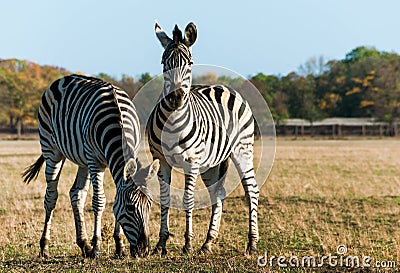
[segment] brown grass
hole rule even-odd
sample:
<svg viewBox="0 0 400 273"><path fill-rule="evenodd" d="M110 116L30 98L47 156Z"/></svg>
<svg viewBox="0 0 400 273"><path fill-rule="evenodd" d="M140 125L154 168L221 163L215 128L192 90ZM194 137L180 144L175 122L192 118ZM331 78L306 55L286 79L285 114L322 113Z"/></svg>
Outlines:
<svg viewBox="0 0 400 273"><path fill-rule="evenodd" d="M282 256L324 255L335 254L337 245L347 245L348 255L370 256L379 261L395 261L400 265L400 213L400 146L398 140L383 139L379 140L353 140L349 141L311 140L291 141L278 139L275 164L269 178L261 190L259 213L259 224L261 239L258 246L260 255L267 251L269 255ZM77 167L67 161L62 174L59 187L59 198L54 217L50 253L52 257L47 260L38 258L40 238L44 219L43 198L45 187L44 174L40 174L38 180L28 185L23 184L20 175L24 167L33 162L39 154L40 149L38 141L15 142L3 140L0 144L0 225L2 229L0 236L0 270L5 272L46 271L79 272L83 271L120 272L142 271L151 272L165 271L184 272L267 271L298 272L345 271L347 268L293 268L284 270L277 266L257 267L257 256L247 257L243 255L247 239L247 214L241 185L226 199L220 235L212 256L193 255L187 256L180 253L184 242L184 212L173 209L170 220L171 232L175 235L169 239L169 252L166 258L152 257L136 260L128 259L118 260L112 258L114 249L111 233L113 224L112 205L115 188L108 172L106 176L105 186L108 200L107 207L103 220L104 228L103 256L96 260L81 259L79 248L75 245L73 217L68 195ZM200 247L207 232L210 208L194 211L195 249ZM155 203L151 219L151 244L156 244L159 225L159 206ZM91 200L89 195L86 215L89 231L92 230Z"/></svg>

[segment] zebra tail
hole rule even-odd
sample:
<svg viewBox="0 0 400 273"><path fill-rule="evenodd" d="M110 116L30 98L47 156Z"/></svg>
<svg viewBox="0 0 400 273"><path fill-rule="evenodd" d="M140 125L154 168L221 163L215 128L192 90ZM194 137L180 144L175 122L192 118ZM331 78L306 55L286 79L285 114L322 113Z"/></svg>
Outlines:
<svg viewBox="0 0 400 273"><path fill-rule="evenodd" d="M45 162L45 159L42 154L32 165L28 166L22 174L23 181L27 184L33 180L36 180L37 177L44 162Z"/></svg>

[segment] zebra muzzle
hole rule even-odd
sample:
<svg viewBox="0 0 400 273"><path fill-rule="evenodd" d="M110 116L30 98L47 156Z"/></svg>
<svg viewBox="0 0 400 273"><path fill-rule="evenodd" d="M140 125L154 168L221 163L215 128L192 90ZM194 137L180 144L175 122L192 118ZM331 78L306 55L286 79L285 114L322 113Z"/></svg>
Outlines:
<svg viewBox="0 0 400 273"><path fill-rule="evenodd" d="M147 239L135 245L131 245L130 248L130 253L132 258L147 257L149 254L149 239Z"/></svg>
<svg viewBox="0 0 400 273"><path fill-rule="evenodd" d="M184 91L182 88L179 88L169 93L166 98L172 109L176 109L182 106L183 104L185 92Z"/></svg>

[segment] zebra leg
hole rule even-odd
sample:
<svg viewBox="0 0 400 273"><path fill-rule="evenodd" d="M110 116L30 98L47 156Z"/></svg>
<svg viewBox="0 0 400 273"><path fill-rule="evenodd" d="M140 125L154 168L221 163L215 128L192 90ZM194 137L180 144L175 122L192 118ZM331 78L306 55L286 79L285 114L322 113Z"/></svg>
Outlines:
<svg viewBox="0 0 400 273"><path fill-rule="evenodd" d="M201 175L204 182L209 192L212 205L212 213L206 240L199 251L203 253L211 252L212 246L218 236L222 214L223 205L226 194L224 183L227 171L229 164L229 159L228 159L219 165L215 167L210 169L206 172Z"/></svg>
<svg viewBox="0 0 400 273"><path fill-rule="evenodd" d="M93 165L89 163L89 167L90 175L93 187L93 194L92 205L94 216L94 231L92 240L91 244L92 246L92 250L90 254L90 258L97 258L101 253L101 239L102 241L101 232L101 225L102 215L104 211L106 203L106 199L104 191L103 183L104 173L104 169Z"/></svg>
<svg viewBox="0 0 400 273"><path fill-rule="evenodd" d="M159 236L159 240L152 254L157 254L166 255L167 253L166 247L166 243L169 237L169 218L170 196L171 170L171 167L164 161L160 161L160 168L158 172L158 178L160 186L160 194L161 216L161 222Z"/></svg>
<svg viewBox="0 0 400 273"><path fill-rule="evenodd" d="M123 243L123 238L124 234L120 224L117 223L117 221L115 221L115 225L113 237L115 242L116 249L115 254L116 257L124 257L126 256L125 247Z"/></svg>
<svg viewBox="0 0 400 273"><path fill-rule="evenodd" d="M194 207L194 191L197 178L198 174L198 168L187 171L185 169L185 187L183 199L183 205L186 215L186 231L184 236L185 238L185 244L182 250L184 254L191 253L193 250L192 245L192 241L194 236L193 227L193 218L192 214Z"/></svg>
<svg viewBox="0 0 400 273"><path fill-rule="evenodd" d="M257 243L259 240L258 224L257 213L258 207L259 189L255 179L255 174L253 164L253 143L245 143L241 142L234 150L231 157L239 174L241 181L243 187L245 192L246 200L249 210L249 222L248 245L246 250L246 254L254 254L257 250Z"/></svg>
<svg viewBox="0 0 400 273"><path fill-rule="evenodd" d="M90 184L90 179L89 172L88 168L84 167L79 167L74 183L69 193L74 216L76 231L76 239L77 245L81 248L83 257L88 257L91 252L91 248L88 242L84 214L84 208L86 200L87 194Z"/></svg>
<svg viewBox="0 0 400 273"><path fill-rule="evenodd" d="M46 159L46 168L45 173L47 185L46 192L44 200L44 206L46 213L44 226L43 231L40 242L40 256L45 258L49 258L49 247L51 228L52 218L54 209L56 205L58 197L58 191L57 189L60 175L65 159L61 155L57 155L53 158Z"/></svg>

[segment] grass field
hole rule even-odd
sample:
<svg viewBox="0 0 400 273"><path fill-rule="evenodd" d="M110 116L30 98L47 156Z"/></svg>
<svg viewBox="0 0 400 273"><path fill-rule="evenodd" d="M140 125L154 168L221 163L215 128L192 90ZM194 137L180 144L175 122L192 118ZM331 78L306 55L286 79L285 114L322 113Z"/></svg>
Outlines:
<svg viewBox="0 0 400 273"><path fill-rule="evenodd" d="M113 224L112 205L115 187L108 172L106 178L107 207L103 220L103 256L95 260L81 258L80 249L76 246L73 216L68 194L77 169L72 163L66 163L60 181L58 202L53 220L52 239L50 246L51 257L46 260L38 257L40 237L44 220L43 197L45 190L43 170L38 180L26 186L21 180L20 174L24 167L33 162L40 153L38 141L0 141L0 272L149 272L222 272L228 271L247 272L319 272L370 271L396 272L400 267L393 268L393 262L400 266L400 142L395 139L365 140L300 140L294 141L278 139L275 162L270 177L261 189L259 211L259 226L261 239L258 245L259 251L258 255L247 257L243 255L247 239L247 213L243 191L240 185L226 200L220 235L212 255L184 255L180 252L184 242L184 211L172 210L170 221L171 231L174 235L169 241L169 251L167 257L153 257L137 259L113 259L114 246L112 235ZM285 256L287 262L290 257L312 256L319 260L322 256L336 255L340 257L356 256L360 258L371 256L373 269L348 268L339 266L330 267L327 260L322 267L280 267L275 259L272 266L261 267L257 265L258 256L263 256L267 250L268 259L273 256ZM194 212L194 230L196 234L194 247L198 249L204 241L209 221L210 209L201 209ZM160 214L158 204L154 204L151 219L151 243L153 247L157 241ZM86 216L89 231L92 230L91 202L87 202ZM347 246L347 253L340 255L336 254L339 245Z"/></svg>

